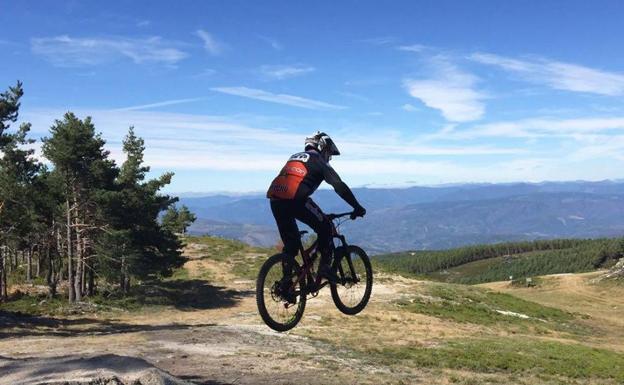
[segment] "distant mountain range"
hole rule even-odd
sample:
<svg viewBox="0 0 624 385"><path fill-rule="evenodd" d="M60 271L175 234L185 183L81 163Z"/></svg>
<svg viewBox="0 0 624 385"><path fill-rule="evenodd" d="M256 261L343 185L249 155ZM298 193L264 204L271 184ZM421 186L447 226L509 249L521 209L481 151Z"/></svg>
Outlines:
<svg viewBox="0 0 624 385"><path fill-rule="evenodd" d="M497 184L472 184L431 187L387 188L354 188L354 193L368 211L366 218L346 222L342 228L349 240L362 246L372 254L413 249L439 249L471 244L498 242L508 240L539 239L565 237L587 238L624 235L624 181L586 182L560 182ZM250 244L267 246L275 244L279 236L267 200L260 194L242 195L219 195L181 198L181 203L187 205L199 218L189 231L198 234L209 234L242 240ZM326 212L348 211L349 207L331 190L319 190L313 197Z"/></svg>

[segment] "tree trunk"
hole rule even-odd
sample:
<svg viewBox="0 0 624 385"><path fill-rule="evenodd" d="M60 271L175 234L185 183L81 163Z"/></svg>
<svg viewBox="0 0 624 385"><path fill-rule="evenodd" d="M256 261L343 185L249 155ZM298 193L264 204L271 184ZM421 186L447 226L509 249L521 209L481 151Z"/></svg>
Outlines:
<svg viewBox="0 0 624 385"><path fill-rule="evenodd" d="M32 282L32 247L28 247L27 251L25 252L27 261L26 278L27 282L30 283Z"/></svg>
<svg viewBox="0 0 624 385"><path fill-rule="evenodd" d="M93 268L89 268L88 273L88 296L92 297L95 293L95 286L94 273Z"/></svg>
<svg viewBox="0 0 624 385"><path fill-rule="evenodd" d="M41 273L42 259L42 255L41 248L39 247L37 247L37 256L36 271L35 276L40 279Z"/></svg>
<svg viewBox="0 0 624 385"><path fill-rule="evenodd" d="M6 283L4 278L5 276L5 246L1 246L0 249L0 302L2 302L6 300Z"/></svg>
<svg viewBox="0 0 624 385"><path fill-rule="evenodd" d="M125 256L122 256L121 263L121 278L120 285L124 295L127 295L129 290L129 278L127 272L127 268L125 258Z"/></svg>
<svg viewBox="0 0 624 385"><path fill-rule="evenodd" d="M71 221L71 211L69 199L66 200L67 230L67 246L68 278L69 302L75 302L76 299L74 289L73 275L72 266L72 256L73 252L72 247Z"/></svg>
<svg viewBox="0 0 624 385"><path fill-rule="evenodd" d="M82 296L83 292L82 289L84 262L83 258L84 258L81 229L80 224L81 219L79 207L79 203L80 203L78 187L74 185L72 190L73 196L73 200L75 211L73 216L76 227L75 233L76 249L76 265L74 283L74 289L76 301L78 302L82 301Z"/></svg>
<svg viewBox="0 0 624 385"><path fill-rule="evenodd" d="M82 286L81 288L83 297L87 292L87 262L86 264L88 248L87 247L86 237L82 237L82 256L81 260L82 264L82 276L81 278Z"/></svg>
<svg viewBox="0 0 624 385"><path fill-rule="evenodd" d="M0 255L2 256L1 264L0 279L0 299L5 302L8 298L7 277L6 271L8 264L6 258L6 247L3 247Z"/></svg>
<svg viewBox="0 0 624 385"><path fill-rule="evenodd" d="M83 249L81 239L80 231L81 230L77 229L76 234L76 269L74 281L74 288L76 301L78 302L82 301L82 287L83 267L84 269L83 260Z"/></svg>
<svg viewBox="0 0 624 385"><path fill-rule="evenodd" d="M56 291L57 287L58 277L56 273L54 263L50 250L50 246L48 243L46 246L46 259L48 263L48 269L46 275L46 282L48 286L49 290L48 295L49 298L54 298L56 295Z"/></svg>

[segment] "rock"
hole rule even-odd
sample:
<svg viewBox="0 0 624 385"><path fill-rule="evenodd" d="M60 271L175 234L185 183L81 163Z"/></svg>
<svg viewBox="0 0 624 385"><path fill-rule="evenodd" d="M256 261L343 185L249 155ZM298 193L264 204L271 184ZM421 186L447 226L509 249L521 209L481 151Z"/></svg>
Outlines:
<svg viewBox="0 0 624 385"><path fill-rule="evenodd" d="M624 258L621 258L609 271L600 277L601 281L603 279L624 279Z"/></svg>
<svg viewBox="0 0 624 385"><path fill-rule="evenodd" d="M177 378L154 366L146 361L136 357L130 357L111 354L92 356L69 356L46 358L11 359L0 356L0 385L43 385L47 384L62 385L191 385L191 383Z"/></svg>

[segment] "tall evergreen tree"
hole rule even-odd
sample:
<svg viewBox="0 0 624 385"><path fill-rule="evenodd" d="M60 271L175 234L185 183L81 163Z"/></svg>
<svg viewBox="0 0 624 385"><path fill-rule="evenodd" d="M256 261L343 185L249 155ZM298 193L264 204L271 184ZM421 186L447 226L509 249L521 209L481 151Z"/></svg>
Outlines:
<svg viewBox="0 0 624 385"><path fill-rule="evenodd" d="M111 182L117 172L113 162L107 159L109 153L104 148L105 141L96 132L90 117L80 121L73 113L67 112L62 121L57 120L50 130L51 136L43 139L43 155L50 160L63 179L64 183L67 258L69 289L69 302L80 301L85 290L85 268L92 268L88 265L93 244L94 230L100 229L102 224L97 223L96 211L97 207L95 200L96 195L95 190L106 188Z"/></svg>
<svg viewBox="0 0 624 385"><path fill-rule="evenodd" d="M106 194L108 212L107 217L111 219L111 232L99 239L98 252L100 263L107 266L105 270L109 275L116 276L124 292L128 291L132 277L139 280L148 279L161 275L169 275L174 267L180 266L184 261L179 250L181 245L171 231L160 226L157 219L160 212L172 205L177 199L159 193L160 189L170 183L172 173L167 173L159 178L146 181L146 175L151 169L143 164L144 150L144 141L135 135L133 127L131 127L123 143L123 150L127 157L121 168L117 181L117 191Z"/></svg>
<svg viewBox="0 0 624 385"><path fill-rule="evenodd" d="M19 80L16 85L17 86L11 87L6 91L0 94L0 150L2 150L5 145L11 142L11 137L6 132L10 126L11 123L16 121L18 117L18 113L20 106L19 100L23 95L23 89L22 84Z"/></svg>
<svg viewBox="0 0 624 385"><path fill-rule="evenodd" d="M15 87L10 87L8 91L0 94L0 299L6 300L7 296L7 271L9 267L6 258L9 253L15 253L25 245L30 246L29 237L33 232L35 211L32 204L33 182L40 167L39 163L32 157L34 150L23 147L34 143L27 137L31 124L23 123L14 134L7 132L11 122L17 121L19 106L19 100L23 94L22 86L19 81ZM32 248L29 248L27 278L31 279L32 255Z"/></svg>

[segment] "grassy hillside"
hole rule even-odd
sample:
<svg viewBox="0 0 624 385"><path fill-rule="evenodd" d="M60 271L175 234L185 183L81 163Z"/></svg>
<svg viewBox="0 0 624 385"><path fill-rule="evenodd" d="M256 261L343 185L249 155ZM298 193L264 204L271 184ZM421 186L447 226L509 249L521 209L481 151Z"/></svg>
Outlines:
<svg viewBox="0 0 624 385"><path fill-rule="evenodd" d="M587 240L564 239L528 242L517 242L465 247L455 249L434 251L415 251L382 255L375 258L378 266L387 271L407 275L424 277L447 282L464 283L470 284L506 280L511 276L516 279L548 274L585 272L608 266L624 255L623 240L618 238Z"/></svg>
<svg viewBox="0 0 624 385"><path fill-rule="evenodd" d="M156 283L136 283L130 296L123 298L113 293L104 293L76 307L64 310L54 300L42 304L40 298L27 296L0 306L0 322L8 320L18 325L0 332L0 349L6 350L11 346L25 346L33 341L21 339L23 334L33 333L41 345L39 351L46 352L67 345L68 351L82 345L88 354L93 354L95 340L108 352L113 337L127 351L143 345L142 354L171 371L195 377L204 368L214 368L200 383L229 383L236 377L265 383L267 374L283 377L288 368L298 368L294 375L299 378L301 369L310 367L318 381L303 381L316 384L358 383L367 384L397 384L420 383L474 385L615 385L624 382L624 286L608 283L591 283L597 273L544 277L538 288L518 288L506 282L472 285L416 280L393 274L384 274L377 260L372 298L366 309L355 317L345 316L336 309L327 289L309 301L303 320L294 330L276 337L264 326L257 313L254 295L254 281L259 267L274 250L251 247L240 242L210 237L188 237L184 239L187 262L173 276ZM512 244L472 249L490 257L447 269L463 269L462 276L473 276L504 259L496 254L501 247L515 250L513 258L530 260L533 256L599 245L601 241L558 241L559 249L547 250L545 244ZM57 339L39 338L44 333L61 333L72 338ZM21 336L10 343L2 340L3 334ZM20 313L51 314L55 317L28 317ZM154 350L155 341L167 342ZM458 255L467 251L458 249L449 254ZM181 347L194 353L177 351ZM219 374L223 367L231 372ZM545 249L525 251L530 247Z"/></svg>

